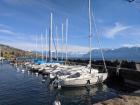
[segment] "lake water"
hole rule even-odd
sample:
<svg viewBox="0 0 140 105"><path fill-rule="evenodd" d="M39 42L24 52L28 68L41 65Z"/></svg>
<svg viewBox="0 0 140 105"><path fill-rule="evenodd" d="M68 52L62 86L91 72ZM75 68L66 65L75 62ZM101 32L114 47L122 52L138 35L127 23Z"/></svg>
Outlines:
<svg viewBox="0 0 140 105"><path fill-rule="evenodd" d="M68 89L69 88L63 89L53 89L48 86L46 82L42 83L42 76L36 76L35 74L27 72L28 71L23 72L20 70L16 70L12 65L8 64L1 64L0 67L0 105L52 105L53 102L56 98L56 96L59 96L61 101L61 104L64 105L90 105L97 102L112 98L113 97L117 97L120 92L114 89L110 88L106 85L105 84L103 85L93 86L89 92L86 88L82 88Z"/></svg>

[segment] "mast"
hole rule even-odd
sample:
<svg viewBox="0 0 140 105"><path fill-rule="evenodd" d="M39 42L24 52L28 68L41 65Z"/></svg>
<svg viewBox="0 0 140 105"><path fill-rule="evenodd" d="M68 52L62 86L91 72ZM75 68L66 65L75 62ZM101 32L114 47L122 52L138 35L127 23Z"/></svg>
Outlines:
<svg viewBox="0 0 140 105"><path fill-rule="evenodd" d="M50 34L50 27L49 30L49 62L51 58L50 59L51 54L51 50L50 41L51 43L50 39L51 35Z"/></svg>
<svg viewBox="0 0 140 105"><path fill-rule="evenodd" d="M91 74L91 43L92 39L91 41L92 36L92 32L91 27L92 29L91 16L91 0L89 0L89 48L90 52L89 50L90 54L90 61L89 59L90 72Z"/></svg>
<svg viewBox="0 0 140 105"><path fill-rule="evenodd" d="M58 30L56 25L56 58L58 62Z"/></svg>
<svg viewBox="0 0 140 105"><path fill-rule="evenodd" d="M46 62L47 60L47 35L48 31L47 33L47 27L46 30Z"/></svg>
<svg viewBox="0 0 140 105"><path fill-rule="evenodd" d="M68 31L68 17L66 20L66 63L67 61L68 57L67 54L68 52L67 49L68 51L67 47L67 43Z"/></svg>
<svg viewBox="0 0 140 105"><path fill-rule="evenodd" d="M62 52L61 50L62 54L62 61L63 59L64 54L63 56L63 50L64 40L63 42L64 34L64 25L62 23Z"/></svg>
<svg viewBox="0 0 140 105"><path fill-rule="evenodd" d="M37 58L37 34L36 36L36 60Z"/></svg>
<svg viewBox="0 0 140 105"><path fill-rule="evenodd" d="M41 33L41 44L42 56L42 62L43 60L43 37Z"/></svg>
<svg viewBox="0 0 140 105"><path fill-rule="evenodd" d="M52 47L52 31L53 25L52 27L53 23L53 14L51 12L51 20L50 33L50 60L52 63L52 51L51 53Z"/></svg>

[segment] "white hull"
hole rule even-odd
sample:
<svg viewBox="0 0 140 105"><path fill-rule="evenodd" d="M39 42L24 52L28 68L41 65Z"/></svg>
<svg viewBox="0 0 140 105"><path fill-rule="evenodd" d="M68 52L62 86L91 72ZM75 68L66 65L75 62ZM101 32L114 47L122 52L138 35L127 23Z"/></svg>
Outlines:
<svg viewBox="0 0 140 105"><path fill-rule="evenodd" d="M107 73L99 73L99 75L91 77L88 76L88 77L73 78L71 79L72 78L68 79L70 78L62 79L60 83L61 87L80 87L84 86L93 85L104 82L107 78Z"/></svg>

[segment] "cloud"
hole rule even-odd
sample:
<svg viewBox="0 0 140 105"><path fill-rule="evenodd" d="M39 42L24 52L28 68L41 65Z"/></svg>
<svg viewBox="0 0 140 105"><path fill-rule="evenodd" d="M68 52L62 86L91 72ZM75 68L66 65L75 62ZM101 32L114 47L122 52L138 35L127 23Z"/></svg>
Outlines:
<svg viewBox="0 0 140 105"><path fill-rule="evenodd" d="M9 26L4 24L0 24L0 33L6 34L9 35L16 35L17 33L11 30L10 31L11 27Z"/></svg>
<svg viewBox="0 0 140 105"><path fill-rule="evenodd" d="M35 44L33 43L28 42L24 41L17 41L19 40L12 42L7 41L6 43L6 41L2 41L1 43L7 45L20 49L28 51L35 50L36 48Z"/></svg>
<svg viewBox="0 0 140 105"><path fill-rule="evenodd" d="M52 0L50 3L50 0L2 0L3 2L9 5L16 6L38 6L41 7L39 6L43 7L41 6L46 7L50 10L54 10L53 9L52 5L53 6L56 4L52 4ZM46 6L46 4L47 4L47 5Z"/></svg>
<svg viewBox="0 0 140 105"><path fill-rule="evenodd" d="M103 23L105 21L103 19L99 18L98 18L95 20L99 23ZM94 19L95 19L95 18L94 17Z"/></svg>
<svg viewBox="0 0 140 105"><path fill-rule="evenodd" d="M1 24L0 25L0 26L4 26L2 27L0 27L0 33L1 33L5 34L3 35L4 41L3 39L1 43L7 44L17 48L25 50L40 50L42 49L41 46L40 36L38 34L37 37L38 37L37 41L38 45L37 49L36 48L36 40L35 36L37 35L31 34L16 32L6 28L4 28L8 26ZM89 48L85 46L72 45L68 45L68 50L67 48L68 52L79 53L85 53L89 52ZM59 38L59 44L60 42L58 49L59 52L65 52L66 48L66 45L63 46L63 51L62 48L61 41ZM44 42L44 46L43 48L44 50L48 50L48 45L46 48L45 45L45 40L42 42ZM55 51L54 45L53 44L52 51ZM30 42L27 40L30 39ZM28 37L28 38L26 37L27 35ZM55 39L54 39L55 41L57 40ZM8 38L7 36L8 34ZM0 38L2 38L1 36ZM9 40L10 38L10 42Z"/></svg>
<svg viewBox="0 0 140 105"><path fill-rule="evenodd" d="M125 30L129 29L130 27L131 26L126 26L121 24L117 22L116 24L115 22L115 26L108 28L105 33L105 36L109 38L113 38L117 35L118 35Z"/></svg>
<svg viewBox="0 0 140 105"><path fill-rule="evenodd" d="M8 27L4 24L0 24L0 27Z"/></svg>
<svg viewBox="0 0 140 105"><path fill-rule="evenodd" d="M77 45L68 45L67 48L67 52L76 53L81 53L79 54L84 53L90 52L89 51L89 47ZM66 45L63 46L63 49L61 44L61 46L59 45L58 49L57 47L58 52L64 52L65 54L66 50ZM43 49L48 51L49 50L48 45L46 48L44 45ZM37 50L41 50L41 44L39 44ZM55 51L55 47L53 45L51 50L54 51Z"/></svg>
<svg viewBox="0 0 140 105"><path fill-rule="evenodd" d="M130 36L135 37L133 36L138 37L140 37L140 26L137 25L132 27L128 30L123 32L123 34L127 35L129 37Z"/></svg>
<svg viewBox="0 0 140 105"><path fill-rule="evenodd" d="M89 52L89 47L84 46L72 45L68 45L67 50L68 52L79 53L85 53ZM66 50L66 45L64 45L64 49L63 51L60 47L59 49L60 51L65 52Z"/></svg>
<svg viewBox="0 0 140 105"><path fill-rule="evenodd" d="M140 44L124 44L121 46L126 47L130 47L128 48L135 47L140 47Z"/></svg>
<svg viewBox="0 0 140 105"><path fill-rule="evenodd" d="M3 24L0 24L0 29L11 29L11 27L7 25Z"/></svg>
<svg viewBox="0 0 140 105"><path fill-rule="evenodd" d="M2 33L10 35L15 35L18 34L10 30L6 29L0 29L0 33Z"/></svg>
<svg viewBox="0 0 140 105"><path fill-rule="evenodd" d="M10 29L11 27L8 26L3 24L0 24L0 32L2 36L7 38L8 35L9 37L10 38L18 40L27 40L27 36L26 38L27 35L29 39L30 37L30 41L35 41L35 40L34 36L36 35L24 33L18 32L16 32Z"/></svg>
<svg viewBox="0 0 140 105"><path fill-rule="evenodd" d="M41 44L38 44L37 48L36 49L36 44L31 42L25 41L20 41L18 40L16 41L11 42L7 41L8 42L2 41L1 43L11 46L17 48L28 51L37 51L35 50L40 51L42 50L42 48ZM68 45L68 47L67 51L73 53L85 54L85 53L89 52L89 48L85 46L72 45ZM64 44L63 49L62 51L62 46L59 46L58 48L58 52L64 52L64 54L66 50L66 46ZM44 50L48 51L48 45L47 48L44 44L43 49ZM52 48L53 53L55 50L54 45Z"/></svg>
<svg viewBox="0 0 140 105"><path fill-rule="evenodd" d="M26 35L28 34L15 32L9 29L1 28L0 29L0 33L4 34L5 35L16 36L14 37L20 38L25 36ZM19 36L20 36L21 37L19 37Z"/></svg>

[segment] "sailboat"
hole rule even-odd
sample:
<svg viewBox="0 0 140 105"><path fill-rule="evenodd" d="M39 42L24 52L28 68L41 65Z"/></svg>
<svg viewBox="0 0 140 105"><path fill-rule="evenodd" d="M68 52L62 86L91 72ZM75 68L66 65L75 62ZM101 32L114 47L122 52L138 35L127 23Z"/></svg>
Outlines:
<svg viewBox="0 0 140 105"><path fill-rule="evenodd" d="M68 73L63 75L61 74L62 75L57 75L57 77L54 82L53 81L54 86L61 87L79 87L83 86L92 85L104 82L107 79L108 73L100 73L99 74L98 69L95 69L91 68L91 39L92 35L91 26L92 26L91 21L91 1L89 0L89 42L90 54L90 58L88 66L82 66L79 68L75 66L75 69L70 68L70 69L66 71L70 73Z"/></svg>

